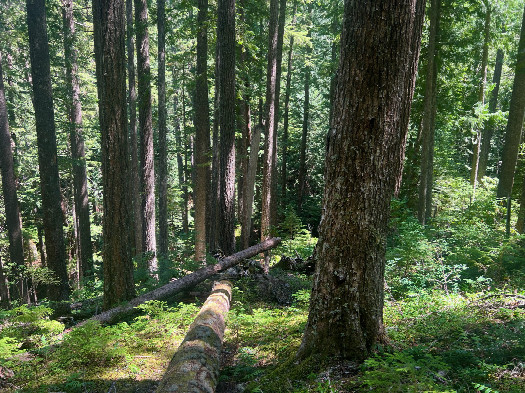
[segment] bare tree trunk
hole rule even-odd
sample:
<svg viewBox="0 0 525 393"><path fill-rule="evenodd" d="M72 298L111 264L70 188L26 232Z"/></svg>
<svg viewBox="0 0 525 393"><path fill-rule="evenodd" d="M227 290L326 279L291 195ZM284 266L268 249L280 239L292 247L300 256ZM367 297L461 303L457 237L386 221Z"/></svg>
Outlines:
<svg viewBox="0 0 525 393"><path fill-rule="evenodd" d="M74 206L76 214L77 225L76 229L78 241L79 277L80 286L83 278L93 277L93 252L91 240L90 221L87 180L85 153L82 125L82 111L80 99L80 89L78 77L77 52L75 48L75 25L73 15L73 0L63 0L64 52L66 67L66 79L68 94L70 98L69 105L70 139L73 167Z"/></svg>
<svg viewBox="0 0 525 393"><path fill-rule="evenodd" d="M148 9L146 0L135 0L135 23L137 46L137 65L139 120L141 147L142 206L143 222L143 250L148 271L151 277L158 278L157 271L155 217L155 189L154 156L151 98L151 75L149 59Z"/></svg>
<svg viewBox="0 0 525 393"><path fill-rule="evenodd" d="M2 264L1 257L0 258L0 307L4 309L8 309L10 306L10 302L9 289L8 285L7 278L4 273L4 269Z"/></svg>
<svg viewBox="0 0 525 393"><path fill-rule="evenodd" d="M50 69L50 63L45 4L45 0L27 0L27 21L30 51L36 125L40 176L40 185L42 193L42 204L47 260L47 265L54 273L59 283L48 285L48 296L50 300L66 300L70 293L66 263L66 254L63 227L63 216L61 208L61 197L57 157L57 148Z"/></svg>
<svg viewBox="0 0 525 393"><path fill-rule="evenodd" d="M183 152L182 141L181 128L179 119L177 115L178 101L178 97L176 93L174 96L175 130L175 138L177 153L177 166L179 186L180 186L183 196L183 205L181 206L183 233L187 233L188 231L187 201L187 189L184 171L183 157L182 152Z"/></svg>
<svg viewBox="0 0 525 393"><path fill-rule="evenodd" d="M220 60L219 56L220 52L218 49L218 41L216 45L215 78L215 92L214 97L213 120L212 143L212 161L211 184L211 189L209 195L208 201L210 209L208 219L207 241L210 252L216 251L218 244L218 205L220 197L219 178L220 173L219 164L219 156L220 152L219 147L218 117L219 113L219 95L220 91L219 86L219 64Z"/></svg>

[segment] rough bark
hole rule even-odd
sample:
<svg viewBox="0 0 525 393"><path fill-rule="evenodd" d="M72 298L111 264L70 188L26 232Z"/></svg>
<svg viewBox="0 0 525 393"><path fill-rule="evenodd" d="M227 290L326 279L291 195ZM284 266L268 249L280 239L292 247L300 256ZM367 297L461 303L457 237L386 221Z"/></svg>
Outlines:
<svg viewBox="0 0 525 393"><path fill-rule="evenodd" d="M308 321L298 356L319 355L361 361L369 355L383 335L383 317L385 247L390 201L400 183L405 141L417 67L424 12L424 1L413 0L402 2L391 0L375 3L364 0L346 0L333 115L327 148L323 210L316 253L316 268Z"/></svg>
<svg viewBox="0 0 525 393"><path fill-rule="evenodd" d="M494 124L489 120L484 126L482 134L481 146L478 167L478 181L486 175L492 136L494 131ZM494 73L492 82L494 86L491 92L491 95L489 101L489 113L495 113L497 108L498 97L500 85L502 70L504 55L502 48L497 50Z"/></svg>
<svg viewBox="0 0 525 393"><path fill-rule="evenodd" d="M5 208L5 221L7 229L9 242L9 256L14 268L12 276L12 282L17 289L17 293L13 297L22 299L24 297L23 288L23 280L21 275L24 264L24 255L22 229L20 217L20 210L17 193L17 189L12 149L11 136L9 129L8 118L7 104L5 96L2 67L2 55L0 52L0 165L2 180L3 200ZM7 301L6 293L1 293L2 301ZM4 284L5 278L1 279L0 285Z"/></svg>
<svg viewBox="0 0 525 393"><path fill-rule="evenodd" d="M157 393L172 392L214 392L217 385L220 371L222 345L226 323L225 319L229 310L232 294L232 284L226 280L214 283L212 292L205 302L197 315L172 359L156 391Z"/></svg>
<svg viewBox="0 0 525 393"><path fill-rule="evenodd" d="M101 128L102 172L104 213L103 230L104 247L103 251L104 281L104 308L108 309L117 304L133 298L135 294L132 255L130 244L133 244L131 226L130 178L126 106L126 75L124 2L116 0L93 0L93 13L95 36L95 55L97 70L97 87L99 95L99 113Z"/></svg>
<svg viewBox="0 0 525 393"><path fill-rule="evenodd" d="M243 248L248 248L250 239L252 224L252 217L254 197L256 175L258 164L258 156L260 145L261 134L264 127L261 125L257 125L253 132L250 145L250 153L248 165L246 173L247 174L244 182L242 222L241 233L241 244Z"/></svg>
<svg viewBox="0 0 525 393"><path fill-rule="evenodd" d="M218 205L220 197L219 178L220 171L219 156L219 128L218 124L219 104L219 64L220 60L219 56L220 52L218 48L219 42L216 43L215 66L215 77L213 119L212 142L212 168L209 198L208 202L210 206L208 220L207 241L209 249L212 252L216 251L218 244Z"/></svg>
<svg viewBox="0 0 525 393"><path fill-rule="evenodd" d="M179 292L192 287L212 276L224 270L231 268L246 259L277 246L281 243L281 238L271 238L263 242L236 253L221 260L216 264L201 268L181 278L133 299L129 302L125 304L103 312L89 319L94 320L104 324L111 323L128 314L133 312L134 308L147 301L165 299ZM87 320L76 326L86 324Z"/></svg>
<svg viewBox="0 0 525 393"><path fill-rule="evenodd" d="M194 202L195 208L194 224L195 232L195 250L194 259L197 261L204 261L206 257L206 231L207 197L210 178L209 151L210 153L210 126L208 92L207 69L207 52L208 48L207 37L207 24L208 0L198 0L197 31L197 56L195 98L195 149L196 171L195 175L196 181L194 194L195 194Z"/></svg>
<svg viewBox="0 0 525 393"><path fill-rule="evenodd" d="M131 168L131 175L132 181L131 188L133 208L134 251L135 256L142 254L142 225L143 221L142 216L141 189L141 178L139 168L139 151L137 129L137 116L136 111L137 95L135 83L135 72L134 53L135 44L133 24L133 0L126 0L126 23L127 27L126 32L127 61L128 81L128 96L127 94L129 113L129 132L130 138Z"/></svg>
<svg viewBox="0 0 525 393"><path fill-rule="evenodd" d="M513 185L515 169L517 161L518 154L525 111L525 9L524 11L521 29L513 86L503 149L502 156L502 161L497 192L498 198L505 198L510 197Z"/></svg>
<svg viewBox="0 0 525 393"><path fill-rule="evenodd" d="M218 230L218 246L226 256L235 252L235 236L234 232L235 226L235 43L235 0L218 0L217 38L220 62L219 70L219 119L220 171L219 180L220 190Z"/></svg>
<svg viewBox="0 0 525 393"><path fill-rule="evenodd" d="M137 53L138 104L141 150L141 162L142 206L143 222L142 233L144 260L150 276L157 277L156 272L158 268L156 254L155 207L155 185L154 162L153 132L152 121L151 86L151 74L149 58L148 9L147 0L134 0L135 12L135 22Z"/></svg>
<svg viewBox="0 0 525 393"><path fill-rule="evenodd" d="M167 167L167 127L166 120L167 116L166 103L166 60L165 39L166 35L165 28L165 0L157 0L157 17L158 39L158 138L158 149L159 153L158 162L159 166L158 179L158 183L159 239L158 237L159 254L163 256L162 260L166 259L168 252L168 210L167 187L168 168Z"/></svg>
<svg viewBox="0 0 525 393"><path fill-rule="evenodd" d="M90 278L93 274L93 252L91 238L89 206L87 180L85 151L82 124L82 110L80 98L80 89L78 77L77 52L75 45L75 23L73 15L73 0L63 0L64 53L66 69L66 83L69 99L65 101L69 106L69 133L72 158L74 203L76 220L76 229L78 242L79 282L84 278Z"/></svg>
<svg viewBox="0 0 525 393"><path fill-rule="evenodd" d="M50 63L45 4L45 0L27 0L27 18L31 65L31 69L37 137L40 183L42 198L43 221L47 259L47 265L54 273L58 283L48 285L48 296L50 300L64 300L68 298L70 291L66 263L66 254L63 227L63 216L61 208L61 196L57 157L57 148L50 69Z"/></svg>
<svg viewBox="0 0 525 393"><path fill-rule="evenodd" d="M421 151L420 170L418 194L418 220L423 226L431 215L432 197L433 173L434 140L435 126L435 118L437 110L437 65L439 26L440 20L441 0L432 0L430 10L430 18L429 39L427 57L427 65L423 106L423 117L421 125Z"/></svg>

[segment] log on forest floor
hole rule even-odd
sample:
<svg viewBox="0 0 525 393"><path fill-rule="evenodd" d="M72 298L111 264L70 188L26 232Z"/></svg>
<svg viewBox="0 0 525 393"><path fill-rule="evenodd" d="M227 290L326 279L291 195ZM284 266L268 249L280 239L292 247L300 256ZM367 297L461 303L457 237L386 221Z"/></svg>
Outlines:
<svg viewBox="0 0 525 393"><path fill-rule="evenodd" d="M157 393L177 392L182 393L213 393L217 385L220 368L220 361L225 325L225 318L230 308L232 285L227 281L222 281L215 284L212 292L200 310L181 344L172 359L157 389Z"/></svg>
<svg viewBox="0 0 525 393"><path fill-rule="evenodd" d="M91 320L98 321L101 323L111 323L128 314L133 312L134 308L148 301L165 299L175 294L192 287L212 276L220 272L236 265L246 259L278 246L281 242L281 238L270 238L258 244L236 253L221 260L216 264L204 267L177 280L171 282L150 292L144 294L122 305L103 312L91 318L80 323L75 326L80 326Z"/></svg>

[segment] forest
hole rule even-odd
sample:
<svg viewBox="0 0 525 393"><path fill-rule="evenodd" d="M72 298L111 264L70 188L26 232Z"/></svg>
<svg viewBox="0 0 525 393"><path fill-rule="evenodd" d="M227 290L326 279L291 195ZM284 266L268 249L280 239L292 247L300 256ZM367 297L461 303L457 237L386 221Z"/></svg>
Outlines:
<svg viewBox="0 0 525 393"><path fill-rule="evenodd" d="M319 392L398 392L519 393L525 391L525 144L522 136L525 117L525 3L515 0L29 0L0 0L0 392L159 392Z"/></svg>

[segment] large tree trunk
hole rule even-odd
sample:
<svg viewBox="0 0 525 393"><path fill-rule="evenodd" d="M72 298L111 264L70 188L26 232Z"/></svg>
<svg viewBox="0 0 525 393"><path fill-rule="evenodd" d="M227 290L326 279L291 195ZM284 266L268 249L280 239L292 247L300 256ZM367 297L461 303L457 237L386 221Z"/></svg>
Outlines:
<svg viewBox="0 0 525 393"><path fill-rule="evenodd" d="M429 39L427 57L427 65L423 109L423 116L421 128L421 157L419 183L418 216L419 221L423 226L431 214L432 200L433 170L435 119L437 108L437 56L438 50L437 45L438 41L441 5L441 0L432 0L430 10L430 18Z"/></svg>
<svg viewBox="0 0 525 393"><path fill-rule="evenodd" d="M63 227L63 216L61 208L61 197L57 157L57 147L50 70L50 61L46 19L45 0L27 0L27 18L33 88L40 177L40 184L42 195L42 204L47 261L47 265L54 273L59 282L48 285L48 296L50 300L66 300L69 296L70 291L66 263L66 254Z"/></svg>
<svg viewBox="0 0 525 393"><path fill-rule="evenodd" d="M494 130L494 124L490 121L485 123L482 135L480 154L478 166L478 180L482 179L486 174L488 163L488 159L491 145L491 141ZM503 49L497 49L496 60L492 83L494 86L491 92L489 103L489 113L495 113L497 108L498 97L501 78L504 54Z"/></svg>
<svg viewBox="0 0 525 393"><path fill-rule="evenodd" d="M219 103L220 173L219 177L220 190L218 230L218 246L226 256L235 252L235 236L234 232L235 222L235 0L218 0L217 38L220 62L218 67L219 77Z"/></svg>
<svg viewBox="0 0 525 393"><path fill-rule="evenodd" d="M78 243L79 275L80 283L83 278L93 277L93 252L91 238L88 193L85 152L82 125L82 112L80 98L80 89L78 77L77 52L75 48L75 25L73 15L73 0L63 0L64 49L66 68L66 81L69 98L68 103L71 151L72 155L74 203L77 223L76 223Z"/></svg>
<svg viewBox="0 0 525 393"><path fill-rule="evenodd" d="M141 178L139 168L139 151L137 131L137 119L136 110L137 94L135 84L135 72L134 53L135 44L133 26L133 0L126 0L126 12L127 36L126 40L127 52L128 90L129 122L129 126L131 161L131 174L132 182L131 186L133 213L134 246L134 256L142 255L142 228L143 224L141 194Z"/></svg>
<svg viewBox="0 0 525 393"><path fill-rule="evenodd" d="M168 252L168 220L167 179L168 175L167 160L167 127L166 120L167 116L166 105L166 77L165 22L165 0L157 0L157 16L158 38L158 137L159 155L158 162L159 166L158 181L159 239L158 237L159 253L162 257L162 261L166 259Z"/></svg>
<svg viewBox="0 0 525 393"><path fill-rule="evenodd" d="M143 225L143 251L146 264L149 273L152 277L156 277L157 266L156 249L155 210L155 189L154 156L151 98L151 73L149 59L148 9L146 0L134 0L137 54L138 99L141 152L142 203Z"/></svg>
<svg viewBox="0 0 525 393"><path fill-rule="evenodd" d="M334 103L334 108L327 148L323 213L316 253L316 268L308 321L299 353L300 356L319 355L361 361L369 355L383 334L383 318L385 243L391 198L399 186L410 107L414 88L424 12L424 1L412 0L403 2L389 0L378 3L361 0L345 0L345 6L340 59Z"/></svg>
<svg viewBox="0 0 525 393"><path fill-rule="evenodd" d="M207 52L208 48L207 37L207 24L208 0L198 0L199 9L197 19L197 56L195 102L195 152L196 170L195 177L196 181L194 195L195 214L194 218L195 238L195 250L194 259L201 262L205 260L206 256L206 227L207 205L207 197L210 178L209 158L210 144L210 126L208 92L207 69Z"/></svg>
<svg viewBox="0 0 525 393"><path fill-rule="evenodd" d="M17 189L13 158L11 138L8 121L7 103L6 103L4 86L2 68L2 55L0 52L0 165L2 180L3 199L5 208L5 219L8 233L9 243L9 255L13 268L12 281L18 293L12 297L24 299L23 286L23 280L21 275L24 264L24 255L22 229L20 217L20 211L17 193ZM1 293L2 301L7 301L6 293ZM4 276L0 280L5 280ZM1 286L5 282L0 282Z"/></svg>
<svg viewBox="0 0 525 393"><path fill-rule="evenodd" d="M225 320L230 307L232 292L232 284L227 281L215 282L211 293L197 315L171 361L156 391L157 393L178 392L214 392L217 384L220 371L222 345L226 324Z"/></svg>
<svg viewBox="0 0 525 393"><path fill-rule="evenodd" d="M135 294L133 275L133 267L131 247L132 241L131 222L130 179L126 105L126 79L124 2L116 0L93 0L93 13L95 37L95 55L97 70L97 87L99 95L99 112L101 129L102 170L104 213L103 233L104 247L103 253L104 279L104 308L108 309L122 301L132 299Z"/></svg>
<svg viewBox="0 0 525 393"><path fill-rule="evenodd" d="M502 161L497 192L498 198L507 198L511 196L515 170L518 154L525 111L525 9L524 11L518 48L517 60L515 68L515 74L511 98L502 157Z"/></svg>

